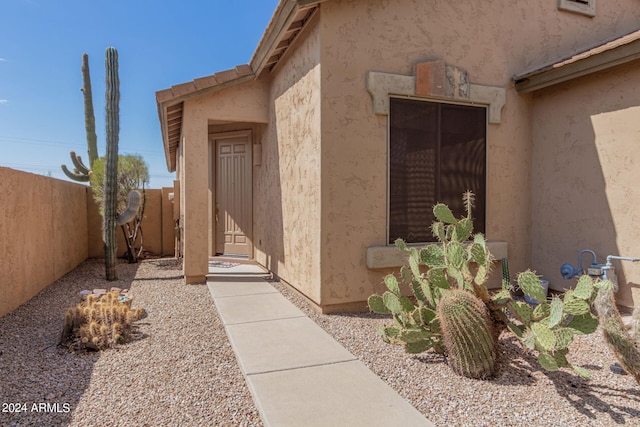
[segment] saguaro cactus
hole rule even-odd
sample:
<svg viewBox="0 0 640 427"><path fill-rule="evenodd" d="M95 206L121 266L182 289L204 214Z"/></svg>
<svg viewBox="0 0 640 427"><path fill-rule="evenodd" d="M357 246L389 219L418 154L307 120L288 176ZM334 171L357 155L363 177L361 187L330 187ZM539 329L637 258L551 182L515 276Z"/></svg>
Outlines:
<svg viewBox="0 0 640 427"><path fill-rule="evenodd" d="M105 66L106 71L106 162L104 178L103 235L105 258L106 279L112 281L117 279L116 270L116 242L117 204L117 176L119 129L119 96L118 56L116 48L110 47L106 50Z"/></svg>
<svg viewBox="0 0 640 427"><path fill-rule="evenodd" d="M60 165L66 176L73 180L81 182L88 182L93 162L98 158L97 139L95 128L95 118L93 106L90 73L88 58L88 54L84 53L82 59L82 65L81 69L83 78L83 87L82 89L84 101L85 126L89 160L89 166L84 165L80 156L77 156L75 152L70 153L71 159L74 166L74 172L69 171L66 165Z"/></svg>

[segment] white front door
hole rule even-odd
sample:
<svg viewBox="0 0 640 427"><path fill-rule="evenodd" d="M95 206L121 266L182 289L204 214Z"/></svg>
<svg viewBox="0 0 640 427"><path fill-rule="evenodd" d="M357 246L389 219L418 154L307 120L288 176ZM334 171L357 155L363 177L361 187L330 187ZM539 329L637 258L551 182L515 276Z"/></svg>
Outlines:
<svg viewBox="0 0 640 427"><path fill-rule="evenodd" d="M251 257L252 209L252 169L250 133L246 132L244 134L215 137L216 168L215 217L215 223L216 234L215 243L216 253L225 254L245 255Z"/></svg>

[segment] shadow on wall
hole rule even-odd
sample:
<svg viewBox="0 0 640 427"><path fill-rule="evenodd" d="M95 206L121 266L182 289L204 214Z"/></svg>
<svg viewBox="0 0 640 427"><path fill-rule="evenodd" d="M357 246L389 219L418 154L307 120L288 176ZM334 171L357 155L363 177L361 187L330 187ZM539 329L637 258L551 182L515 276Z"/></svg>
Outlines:
<svg viewBox="0 0 640 427"><path fill-rule="evenodd" d="M640 179L640 169L636 163L640 157L640 145L637 138L640 133L640 84L640 70L635 65L621 67L542 90L533 96L532 228L532 267L548 279L552 288L560 290L574 286L577 280L563 280L559 270L563 263L577 264L579 250L590 249L596 253L598 263L605 263L608 254L640 258L640 247L637 243L637 237L640 233L640 223L633 221L640 202L640 190L637 184ZM631 306L640 302L640 289L633 283L627 284L627 277L636 284L640 279L640 265L614 261L620 284L617 301L620 305ZM586 255L582 262L585 268L592 259Z"/></svg>
<svg viewBox="0 0 640 427"><path fill-rule="evenodd" d="M58 346L66 310L79 301L79 292L91 286L104 288L117 287L129 289L136 275L139 264L118 264L118 281L108 282L104 279L104 262L100 260L88 260L71 272L53 283L29 301L0 319L0 369L2 373L1 401L8 404L15 403L25 403L28 410L17 413L0 412L0 425L68 425L85 391L89 388L94 365L101 357L99 352L79 355L71 353L65 348ZM48 404L56 410L42 411L32 411L32 404Z"/></svg>

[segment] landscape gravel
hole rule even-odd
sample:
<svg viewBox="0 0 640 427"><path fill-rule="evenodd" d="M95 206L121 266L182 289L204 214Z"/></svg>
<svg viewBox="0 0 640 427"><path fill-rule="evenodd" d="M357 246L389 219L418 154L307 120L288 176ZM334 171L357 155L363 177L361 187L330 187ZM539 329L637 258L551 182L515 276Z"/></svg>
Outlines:
<svg viewBox="0 0 640 427"><path fill-rule="evenodd" d="M392 318L371 313L319 314L303 296L285 284L273 283L278 290L407 400L437 426L528 426L541 427L576 426L640 426L640 387L630 375L623 375L612 373L609 366L617 360L607 347L600 332L585 336L576 337L568 357L571 363L581 366L590 372L591 378L586 380L566 368L556 372L545 372L538 364L534 355L526 353L512 333L503 333L499 342L500 362L496 377L490 380L473 380L456 375L446 363L445 358L431 351L416 355L407 354L401 346L384 343L377 332L379 326L392 324Z"/></svg>
<svg viewBox="0 0 640 427"><path fill-rule="evenodd" d="M26 404L27 411L0 414L0 426L34 425L109 426L147 425L224 426L258 426L262 424L205 284L183 285L179 261L172 259L155 259L136 264L118 264L119 282L105 282L102 260L88 260L15 311L0 319L0 403ZM376 333L378 326L391 323L388 317L367 313L320 315L305 298L287 285L274 282L276 288L437 426L640 426L640 388L630 376L613 373L609 367L616 360L599 333L578 337L572 345L570 361L591 371L591 379L586 380L565 369L553 373L542 370L533 356L522 349L513 335L503 333L499 345L502 356L496 378L485 381L463 378L452 372L443 357L431 352L408 356L400 346L385 344ZM76 301L81 290L112 287L131 288L135 305L145 308L147 316L139 322L139 336L133 341L114 350L78 355L57 346L64 310Z"/></svg>
<svg viewBox="0 0 640 427"><path fill-rule="evenodd" d="M90 259L45 289L31 300L0 320L0 426L262 426L261 421L205 284L184 285L179 262L174 259L152 259L136 264L121 263L117 266L118 282L104 281L104 261ZM136 324L140 325L136 339L124 345L98 353L76 354L57 346L66 309L79 301L79 291L113 287L132 289L133 305L144 308L148 314Z"/></svg>

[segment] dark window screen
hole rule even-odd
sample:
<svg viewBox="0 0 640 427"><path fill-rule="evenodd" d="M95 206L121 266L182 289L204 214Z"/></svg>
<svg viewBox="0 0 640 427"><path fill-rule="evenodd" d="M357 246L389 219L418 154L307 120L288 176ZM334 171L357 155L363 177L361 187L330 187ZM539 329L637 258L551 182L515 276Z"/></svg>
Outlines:
<svg viewBox="0 0 640 427"><path fill-rule="evenodd" d="M430 228L434 218L432 207L439 202L447 204L458 218L466 213L461 199L465 190L472 190L476 197L473 211L475 232L485 232L486 184L486 108L406 99L391 98L390 112L389 243L393 243L399 237L410 243L435 241Z"/></svg>

